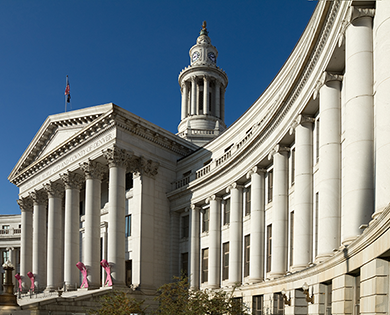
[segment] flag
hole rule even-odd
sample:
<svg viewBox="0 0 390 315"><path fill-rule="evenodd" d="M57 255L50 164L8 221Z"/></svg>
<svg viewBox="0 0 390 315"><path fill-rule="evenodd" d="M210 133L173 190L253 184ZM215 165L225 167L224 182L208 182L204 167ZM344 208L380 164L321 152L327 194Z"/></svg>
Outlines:
<svg viewBox="0 0 390 315"><path fill-rule="evenodd" d="M67 96L67 100L66 98L67 103L69 103L71 98L70 93L70 87L69 83L68 74L66 77L66 81L65 96Z"/></svg>

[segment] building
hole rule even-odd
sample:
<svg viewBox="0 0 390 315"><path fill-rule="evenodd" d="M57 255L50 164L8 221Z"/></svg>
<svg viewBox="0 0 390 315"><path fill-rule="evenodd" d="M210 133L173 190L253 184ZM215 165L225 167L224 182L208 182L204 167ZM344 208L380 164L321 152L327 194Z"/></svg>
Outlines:
<svg viewBox="0 0 390 315"><path fill-rule="evenodd" d="M20 272L28 289L27 272L32 271L38 289L49 291L64 287L70 291L80 284L80 271L74 266L79 260L87 266L89 289L99 289L105 282L105 274L99 264L105 258L111 266L111 275L115 286L128 286L147 295L182 271L188 271L192 288L222 288L228 290L237 285L235 296L252 309L254 314L389 314L390 200L390 128L387 119L390 113L390 1L319 1L307 27L282 69L257 101L228 129L224 123L224 92L228 82L226 74L216 66L218 52L211 42L205 25L190 52L191 64L179 74L182 97L182 116L176 136L113 104L108 104L49 116L9 176L9 180L19 187L22 227Z"/></svg>

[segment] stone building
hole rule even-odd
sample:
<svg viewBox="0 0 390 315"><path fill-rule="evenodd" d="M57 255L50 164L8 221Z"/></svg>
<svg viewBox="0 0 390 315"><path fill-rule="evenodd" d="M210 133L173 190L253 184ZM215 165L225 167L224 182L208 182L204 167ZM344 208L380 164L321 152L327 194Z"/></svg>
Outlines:
<svg viewBox="0 0 390 315"><path fill-rule="evenodd" d="M99 264L105 258L110 265L114 286L128 286L147 295L182 271L188 272L192 288L222 288L229 291L236 284L235 296L253 310L253 314L389 314L390 200L390 126L388 119L390 112L390 1L319 1L307 27L290 56L276 77L253 105L228 129L224 122L224 93L228 83L227 75L216 65L218 52L212 44L205 25L190 52L190 65L179 74L182 97L181 122L175 135L113 104L108 104L49 116L9 176L9 180L19 187L22 227L20 272L27 290L26 273L32 271L38 289L48 291L63 287L71 291L80 284L80 272L75 266L79 260L87 266L89 289L99 289L105 282L105 275Z"/></svg>

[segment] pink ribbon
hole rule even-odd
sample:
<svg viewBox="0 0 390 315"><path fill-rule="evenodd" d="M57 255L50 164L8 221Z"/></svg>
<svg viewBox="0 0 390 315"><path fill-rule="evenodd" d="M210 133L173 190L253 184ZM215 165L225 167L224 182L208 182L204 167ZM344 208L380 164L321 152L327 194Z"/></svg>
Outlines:
<svg viewBox="0 0 390 315"><path fill-rule="evenodd" d="M17 273L16 275L15 273L15 277L18 281L19 285L19 291L22 291L22 281L21 277L19 273Z"/></svg>
<svg viewBox="0 0 390 315"><path fill-rule="evenodd" d="M81 285L80 288L88 288L87 272L87 268L86 267L82 262L78 262L76 265L77 267L81 272L83 276L83 280Z"/></svg>
<svg viewBox="0 0 390 315"><path fill-rule="evenodd" d="M31 281L31 286L30 288L33 292L35 288L34 281L35 279L33 274L32 272L28 272L27 275L30 279Z"/></svg>
<svg viewBox="0 0 390 315"><path fill-rule="evenodd" d="M105 287L108 283L108 286L112 286L112 282L110 266L108 262L104 259L100 262L100 264L104 269L106 272L107 276L105 284Z"/></svg>

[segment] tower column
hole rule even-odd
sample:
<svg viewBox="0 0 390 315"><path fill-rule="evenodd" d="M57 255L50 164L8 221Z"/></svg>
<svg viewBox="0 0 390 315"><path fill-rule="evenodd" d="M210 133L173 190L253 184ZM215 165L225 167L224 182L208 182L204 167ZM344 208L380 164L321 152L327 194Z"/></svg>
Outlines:
<svg viewBox="0 0 390 315"><path fill-rule="evenodd" d="M217 79L215 82L215 115L217 118L221 118L221 107L220 100L221 102L220 95L220 88L221 86L219 81Z"/></svg>
<svg viewBox="0 0 390 315"><path fill-rule="evenodd" d="M33 235L32 239L33 247L33 251L32 272L35 278L35 286L38 291L45 289L47 284L46 279L47 275L46 273L47 253L46 249L47 235L47 215L46 211L47 201L47 193L42 190L36 191L29 193L33 201L34 212L33 213Z"/></svg>
<svg viewBox="0 0 390 315"><path fill-rule="evenodd" d="M17 201L19 206L21 210L21 247L20 260L21 258L20 267L20 274L22 277L24 291L28 291L30 287L30 280L27 275L28 272L31 271L32 265L32 214L33 204L31 198L22 198Z"/></svg>
<svg viewBox="0 0 390 315"><path fill-rule="evenodd" d="M48 217L47 250L47 283L46 290L49 291L55 290L62 287L62 280L61 278L63 262L62 249L61 243L63 230L62 223L63 222L62 215L62 199L64 195L64 187L62 183L57 182L44 184L44 188L48 194Z"/></svg>
<svg viewBox="0 0 390 315"><path fill-rule="evenodd" d="M197 109L197 81L195 76L192 76L191 79L191 115L196 115Z"/></svg>
<svg viewBox="0 0 390 315"><path fill-rule="evenodd" d="M241 283L242 255L242 219L243 215L242 210L242 186L237 184L238 183L234 183L226 189L227 194L230 192L231 203L230 224L230 230L229 234L230 238L230 245L229 268L229 282L233 284Z"/></svg>
<svg viewBox="0 0 390 315"><path fill-rule="evenodd" d="M259 282L264 279L264 250L265 206L265 191L264 186L265 170L260 169L256 166L248 172L247 177L251 179L251 221L250 225L251 229L250 242L250 278L252 282Z"/></svg>
<svg viewBox="0 0 390 315"><path fill-rule="evenodd" d="M207 115L208 113L209 115L209 80L208 76L204 76L203 78L204 82L203 91L203 114Z"/></svg>
<svg viewBox="0 0 390 315"><path fill-rule="evenodd" d="M68 173L66 174L61 174L60 176L65 185L65 226L64 237L65 241L64 244L64 281L66 290L76 289L79 282L79 272L75 265L80 261L79 252L80 248L79 233L79 214L80 192L81 187L84 181L84 177L82 175L75 173Z"/></svg>
<svg viewBox="0 0 390 315"><path fill-rule="evenodd" d="M199 288L199 280L200 271L199 267L200 253L200 209L194 205L191 205L190 219L191 219L191 245L190 251L191 249L190 255L191 253L190 262L190 288L194 289Z"/></svg>
<svg viewBox="0 0 390 315"><path fill-rule="evenodd" d="M220 282L221 244L221 215L220 211L221 203L221 198L214 195L206 199L206 202L210 204L210 216L209 239L209 274L208 283L211 288L217 288L220 286Z"/></svg>
<svg viewBox="0 0 390 315"><path fill-rule="evenodd" d="M345 126L344 167L345 171L343 195L342 234L342 244L346 245L353 241L361 233L360 226L369 222L373 211L374 203L373 176L374 172L373 148L374 133L373 118L373 58L372 17L374 13L374 9L363 9L352 7L352 20L346 31L346 64L345 79L346 93L345 114Z"/></svg>
<svg viewBox="0 0 390 315"><path fill-rule="evenodd" d="M295 195L294 223L293 252L293 264L292 271L304 269L311 260L312 219L312 196L313 192L312 187L312 163L313 159L312 154L312 124L315 119L300 115L297 120L297 124L295 128Z"/></svg>
<svg viewBox="0 0 390 315"><path fill-rule="evenodd" d="M83 252L84 264L88 270L88 277L89 289L99 288L100 284L100 229L101 196L101 182L105 168L103 165L95 161L89 161L80 165L86 176L86 181L85 212L85 236Z"/></svg>
<svg viewBox="0 0 390 315"><path fill-rule="evenodd" d="M272 220L272 236L273 234L272 243L271 277L274 278L282 276L286 272L287 256L287 224L288 202L288 190L287 186L288 178L287 166L288 158L288 152L289 148L277 145L270 155L273 156L273 163L274 185L273 189L272 210L273 215Z"/></svg>
<svg viewBox="0 0 390 315"><path fill-rule="evenodd" d="M182 95L182 101L181 116L181 120L182 120L186 118L188 114L188 91L187 82L183 82L182 85L181 89Z"/></svg>

